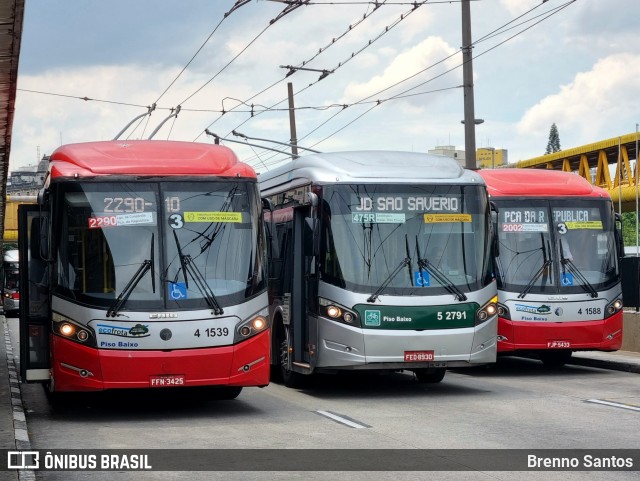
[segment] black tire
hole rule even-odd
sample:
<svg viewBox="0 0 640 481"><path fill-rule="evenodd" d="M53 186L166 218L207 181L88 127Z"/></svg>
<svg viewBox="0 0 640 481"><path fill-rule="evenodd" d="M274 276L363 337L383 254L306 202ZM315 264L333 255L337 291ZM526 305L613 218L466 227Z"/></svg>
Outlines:
<svg viewBox="0 0 640 481"><path fill-rule="evenodd" d="M289 388L298 388L303 386L306 379L303 375L288 369L289 351L289 327L281 324L278 330L278 344L280 347L280 378L285 386Z"/></svg>
<svg viewBox="0 0 640 481"><path fill-rule="evenodd" d="M232 400L238 397L241 392L243 388L236 386L226 386L222 387L216 387L212 388L212 397L217 400Z"/></svg>
<svg viewBox="0 0 640 481"><path fill-rule="evenodd" d="M446 368L426 368L422 369L417 369L413 371L419 383L438 383L442 381L445 376L446 372Z"/></svg>
<svg viewBox="0 0 640 481"><path fill-rule="evenodd" d="M565 365L571 358L572 354L572 350L554 350L552 351L546 351L539 354L540 359L546 367L551 368L559 368Z"/></svg>

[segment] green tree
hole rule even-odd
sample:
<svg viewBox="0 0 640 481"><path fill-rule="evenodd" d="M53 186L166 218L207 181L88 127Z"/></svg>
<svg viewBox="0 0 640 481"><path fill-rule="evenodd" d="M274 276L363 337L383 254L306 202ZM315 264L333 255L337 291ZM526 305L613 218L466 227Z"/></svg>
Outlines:
<svg viewBox="0 0 640 481"><path fill-rule="evenodd" d="M559 135L557 127L555 123L553 123L550 129L549 138L545 153L546 154L557 152L561 150Z"/></svg>
<svg viewBox="0 0 640 481"><path fill-rule="evenodd" d="M623 228L622 229L624 245L627 246L635 246L637 241L636 226L636 212L622 212L623 224Z"/></svg>

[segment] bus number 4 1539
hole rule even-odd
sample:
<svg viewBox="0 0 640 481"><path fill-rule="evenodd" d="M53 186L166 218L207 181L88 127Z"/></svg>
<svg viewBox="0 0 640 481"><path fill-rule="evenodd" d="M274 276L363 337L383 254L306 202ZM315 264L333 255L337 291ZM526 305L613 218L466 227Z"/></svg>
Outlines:
<svg viewBox="0 0 640 481"><path fill-rule="evenodd" d="M208 328L203 330L203 335L206 337L224 337L229 335L229 329L226 327L222 328L218 327L219 328ZM194 333L194 337L200 337L201 335L200 329L196 329Z"/></svg>

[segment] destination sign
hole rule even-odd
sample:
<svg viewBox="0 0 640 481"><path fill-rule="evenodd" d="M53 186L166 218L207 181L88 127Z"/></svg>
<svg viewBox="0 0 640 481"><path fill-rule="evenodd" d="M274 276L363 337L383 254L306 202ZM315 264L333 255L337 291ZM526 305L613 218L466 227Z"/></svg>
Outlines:
<svg viewBox="0 0 640 481"><path fill-rule="evenodd" d="M501 208L500 210L501 222L506 224L517 223L548 223L548 218L547 213L545 209L505 209Z"/></svg>
<svg viewBox="0 0 640 481"><path fill-rule="evenodd" d="M579 230L583 229L602 230L603 226L599 209L572 208L567 208L563 209L553 209L553 218L558 227L560 233L563 233L562 230Z"/></svg>
<svg viewBox="0 0 640 481"><path fill-rule="evenodd" d="M352 195L351 203L355 212L426 212L455 213L461 212L461 201L459 197L451 196L412 196L390 195L382 195L373 197Z"/></svg>

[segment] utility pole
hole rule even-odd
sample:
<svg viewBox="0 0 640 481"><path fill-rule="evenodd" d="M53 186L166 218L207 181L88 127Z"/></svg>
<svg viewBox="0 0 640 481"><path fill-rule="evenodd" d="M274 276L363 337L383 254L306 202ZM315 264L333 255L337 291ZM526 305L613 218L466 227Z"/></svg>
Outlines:
<svg viewBox="0 0 640 481"><path fill-rule="evenodd" d="M292 159L296 159L298 157L297 138L295 117L295 113L292 82L288 82L287 86L288 88L288 95L289 115L290 125L291 139Z"/></svg>
<svg viewBox="0 0 640 481"><path fill-rule="evenodd" d="M465 167L469 169L477 170L476 161L475 124L473 80L471 23L470 12L470 0L461 0L462 20L462 44L463 66L464 117L465 135Z"/></svg>

